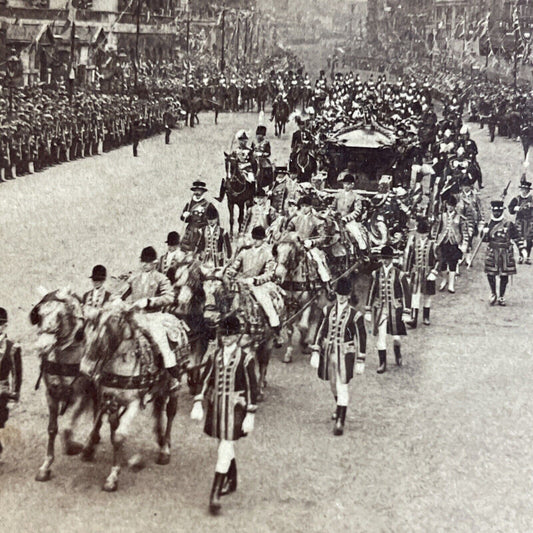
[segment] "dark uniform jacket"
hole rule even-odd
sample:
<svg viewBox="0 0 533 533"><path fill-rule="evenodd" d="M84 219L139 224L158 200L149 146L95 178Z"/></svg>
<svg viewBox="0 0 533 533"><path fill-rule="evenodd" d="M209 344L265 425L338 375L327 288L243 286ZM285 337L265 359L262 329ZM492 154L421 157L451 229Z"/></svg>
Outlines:
<svg viewBox="0 0 533 533"><path fill-rule="evenodd" d="M521 251L524 247L524 243L519 228L510 221L505 219L497 220L491 219L488 225L488 232L484 237L484 241L488 243L487 255L485 262L485 273L492 275L513 275L517 272L513 249L513 240Z"/></svg>
<svg viewBox="0 0 533 533"><path fill-rule="evenodd" d="M8 398L5 394L13 393L18 396L20 392L22 377L22 372L21 349L19 345L14 343L5 337L0 343L0 428L3 428L8 418L9 412L7 405Z"/></svg>

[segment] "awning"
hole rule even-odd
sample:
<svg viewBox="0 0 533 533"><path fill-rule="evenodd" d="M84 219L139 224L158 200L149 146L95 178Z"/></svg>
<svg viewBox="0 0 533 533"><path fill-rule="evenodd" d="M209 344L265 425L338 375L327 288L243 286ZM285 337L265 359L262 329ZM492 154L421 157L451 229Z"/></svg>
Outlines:
<svg viewBox="0 0 533 533"><path fill-rule="evenodd" d="M365 127L337 133L337 134L327 140L328 142L350 148L356 148L379 149L385 147L392 147L395 141L394 137L385 135L385 134L369 127Z"/></svg>

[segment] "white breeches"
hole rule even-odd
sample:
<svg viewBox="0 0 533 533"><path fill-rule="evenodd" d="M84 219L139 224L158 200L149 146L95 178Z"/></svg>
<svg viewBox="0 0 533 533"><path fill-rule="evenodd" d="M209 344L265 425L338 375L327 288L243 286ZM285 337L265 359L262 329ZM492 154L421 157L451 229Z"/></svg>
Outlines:
<svg viewBox="0 0 533 533"><path fill-rule="evenodd" d="M335 374L330 376L330 383L333 395L337 398L337 406L348 406L349 397L349 393L348 384L342 384L337 367L335 370Z"/></svg>
<svg viewBox="0 0 533 533"><path fill-rule="evenodd" d="M361 250L365 250L368 248L367 239L365 238L366 230L363 229L361 223L354 221L350 221L344 226L349 233L354 239L360 249Z"/></svg>
<svg viewBox="0 0 533 533"><path fill-rule="evenodd" d="M271 327L275 328L280 326L280 320L278 314L275 309L268 288L262 285L254 286L253 285L250 287L254 296L263 309L269 321Z"/></svg>
<svg viewBox="0 0 533 533"><path fill-rule="evenodd" d="M170 368L177 365L176 358L174 353L171 349L168 340L166 327L163 322L165 314L157 312L155 313L136 313L134 316L137 323L141 328L147 330L150 335L159 348L161 352L165 368Z"/></svg>
<svg viewBox="0 0 533 533"><path fill-rule="evenodd" d="M220 440L218 451L217 461L216 466L216 472L221 473L227 473L229 469L231 461L235 458L234 442L226 440Z"/></svg>
<svg viewBox="0 0 533 533"><path fill-rule="evenodd" d="M387 327L388 315L385 311L381 316L381 320L378 327L377 343L377 350L386 350L387 346ZM400 336L394 335L393 338L395 344L400 344Z"/></svg>
<svg viewBox="0 0 533 533"><path fill-rule="evenodd" d="M431 296L429 295L422 295L420 290L415 293L412 294L412 308L415 309L420 309L420 304L423 303L423 307L426 308L430 308L431 304Z"/></svg>
<svg viewBox="0 0 533 533"><path fill-rule="evenodd" d="M325 253L321 250L317 248L311 248L308 252L308 254L312 260L316 265L319 276L321 280L326 283L332 280L331 276L326 260Z"/></svg>

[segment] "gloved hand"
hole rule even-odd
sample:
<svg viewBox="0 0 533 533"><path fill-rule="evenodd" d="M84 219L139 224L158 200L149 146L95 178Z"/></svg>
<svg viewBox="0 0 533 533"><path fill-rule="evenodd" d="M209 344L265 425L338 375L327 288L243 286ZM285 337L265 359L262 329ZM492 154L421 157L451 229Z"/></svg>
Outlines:
<svg viewBox="0 0 533 533"><path fill-rule="evenodd" d="M304 247L309 250L312 247L313 243L311 240L307 239L304 242Z"/></svg>
<svg viewBox="0 0 533 533"><path fill-rule="evenodd" d="M437 274L434 272L430 272L427 277L427 280L430 281L436 281L437 279Z"/></svg>
<svg viewBox="0 0 533 533"><path fill-rule="evenodd" d="M312 368L318 369L319 365L320 357L319 352L313 350L312 355L310 360L310 364Z"/></svg>
<svg viewBox="0 0 533 533"><path fill-rule="evenodd" d="M522 249L521 252L522 257L525 261L527 258L527 253L526 249Z"/></svg>
<svg viewBox="0 0 533 533"><path fill-rule="evenodd" d="M459 248L463 254L465 254L468 248L468 245L465 243L464 243L460 245Z"/></svg>
<svg viewBox="0 0 533 533"><path fill-rule="evenodd" d="M204 413L202 403L200 400L198 400L194 402L193 407L191 411L190 418L193 420L200 421L203 419Z"/></svg>
<svg viewBox="0 0 533 533"><path fill-rule="evenodd" d="M254 427L254 421L255 417L254 413L252 413L248 412L245 417L242 424L242 429L243 433L248 434L249 434L253 431Z"/></svg>
<svg viewBox="0 0 533 533"><path fill-rule="evenodd" d="M145 309L148 305L148 299L146 298L142 298L133 303L133 307L136 308L141 309Z"/></svg>
<svg viewBox="0 0 533 533"><path fill-rule="evenodd" d="M365 362L361 361L357 361L355 367L355 374L358 375L362 375L364 372L365 366Z"/></svg>
<svg viewBox="0 0 533 533"><path fill-rule="evenodd" d="M185 223L190 216L190 212L188 211L184 211L186 212L183 212L182 216L184 221L185 221Z"/></svg>
<svg viewBox="0 0 533 533"><path fill-rule="evenodd" d="M371 322L372 319L371 314L369 311L367 313L366 311L364 317L365 321L370 322Z"/></svg>

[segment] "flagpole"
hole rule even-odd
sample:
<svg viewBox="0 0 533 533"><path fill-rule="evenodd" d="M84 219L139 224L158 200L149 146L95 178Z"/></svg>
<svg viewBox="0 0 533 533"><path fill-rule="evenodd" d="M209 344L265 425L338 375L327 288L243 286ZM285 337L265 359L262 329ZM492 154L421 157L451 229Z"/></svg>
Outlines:
<svg viewBox="0 0 533 533"><path fill-rule="evenodd" d="M223 74L224 73L225 67L225 9L224 7L222 11L221 26L221 48L220 69Z"/></svg>
<svg viewBox="0 0 533 533"><path fill-rule="evenodd" d="M186 7L186 54L187 58L186 79L186 85L188 86L190 74L190 17L189 2L187 2Z"/></svg>
<svg viewBox="0 0 533 533"><path fill-rule="evenodd" d="M136 33L135 46L134 69L134 85L135 91L137 91L138 83L138 73L139 51L139 46L140 24L140 20L141 4L142 0L137 0L136 21Z"/></svg>
<svg viewBox="0 0 533 533"><path fill-rule="evenodd" d="M239 70L239 51L240 31L240 11L237 12L237 16L236 25L237 23L236 30L236 65L237 73Z"/></svg>
<svg viewBox="0 0 533 533"><path fill-rule="evenodd" d="M71 2L71 10L72 14L70 42L69 68L68 77L69 78L68 91L69 103L72 103L73 95L74 84L74 80L75 76L71 78L72 71L74 67L75 41L75 11Z"/></svg>

